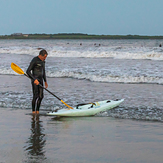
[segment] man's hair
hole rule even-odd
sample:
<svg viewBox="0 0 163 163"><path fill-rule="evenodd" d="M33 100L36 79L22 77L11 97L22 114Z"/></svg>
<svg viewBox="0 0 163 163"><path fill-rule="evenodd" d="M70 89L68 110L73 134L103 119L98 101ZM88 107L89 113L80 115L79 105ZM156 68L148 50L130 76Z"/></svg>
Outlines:
<svg viewBox="0 0 163 163"><path fill-rule="evenodd" d="M47 51L43 49L39 52L39 55L44 56L45 54L48 55Z"/></svg>

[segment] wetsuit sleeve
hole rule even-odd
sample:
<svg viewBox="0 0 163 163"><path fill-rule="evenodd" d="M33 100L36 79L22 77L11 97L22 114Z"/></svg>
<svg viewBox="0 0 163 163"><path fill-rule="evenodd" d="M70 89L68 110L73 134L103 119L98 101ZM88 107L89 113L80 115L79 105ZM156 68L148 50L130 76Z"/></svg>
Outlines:
<svg viewBox="0 0 163 163"><path fill-rule="evenodd" d="M46 79L45 67L45 63L44 61L43 68L43 76L44 82L48 81Z"/></svg>
<svg viewBox="0 0 163 163"><path fill-rule="evenodd" d="M31 62L26 72L28 76L32 79L36 79L35 78L32 74L31 71L33 70L35 62L31 61Z"/></svg>

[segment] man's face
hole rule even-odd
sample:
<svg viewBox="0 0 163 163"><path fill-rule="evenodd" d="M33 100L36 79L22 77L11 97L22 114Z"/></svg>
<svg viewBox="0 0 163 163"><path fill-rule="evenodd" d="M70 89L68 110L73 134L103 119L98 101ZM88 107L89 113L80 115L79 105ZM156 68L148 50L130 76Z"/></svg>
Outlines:
<svg viewBox="0 0 163 163"><path fill-rule="evenodd" d="M47 54L46 54L43 56L43 60L45 60L47 56Z"/></svg>

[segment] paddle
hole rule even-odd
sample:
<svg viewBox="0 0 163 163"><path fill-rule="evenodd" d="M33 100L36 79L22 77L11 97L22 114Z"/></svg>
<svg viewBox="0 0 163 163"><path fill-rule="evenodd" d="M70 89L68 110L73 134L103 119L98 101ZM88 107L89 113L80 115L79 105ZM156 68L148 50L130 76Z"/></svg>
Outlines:
<svg viewBox="0 0 163 163"><path fill-rule="evenodd" d="M29 78L29 76L25 73L24 72L21 68L14 63L11 63L11 65L12 71L13 69L16 73L25 75L25 76ZM40 84L39 85L39 86L46 90L48 92L59 100L68 107L68 108L73 109L72 107L67 104L62 100L54 94Z"/></svg>

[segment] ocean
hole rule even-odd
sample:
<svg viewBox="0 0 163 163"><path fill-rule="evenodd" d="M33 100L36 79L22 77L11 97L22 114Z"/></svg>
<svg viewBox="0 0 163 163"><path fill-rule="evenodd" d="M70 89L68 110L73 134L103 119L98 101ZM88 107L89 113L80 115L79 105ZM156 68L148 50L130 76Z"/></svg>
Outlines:
<svg viewBox="0 0 163 163"><path fill-rule="evenodd" d="M13 162L18 163L29 163L33 162L44 163L50 163L54 162L61 163L134 163L140 162L147 163L160 163L163 159L162 153L163 147L162 129L163 115L163 47L158 46L163 43L163 40L0 40L0 114L0 147L0 163L7 163ZM31 115L31 106L32 96L31 83L29 79L23 75L16 74L10 67L12 61L25 71L34 56L37 56L41 48L48 50L48 56L46 60L46 72L48 85L48 89L68 104L73 107L78 104L113 99L124 99L124 102L118 107L105 112L100 113L93 117L63 118L59 118L45 116L45 112L60 108L65 108L66 106L48 92L44 91L44 98L41 105L40 111L41 115Z"/></svg>
<svg viewBox="0 0 163 163"><path fill-rule="evenodd" d="M0 56L1 60L0 69L0 74L2 78L16 77L20 79L20 75L16 74L10 67L11 62L15 63L25 71L25 72L31 60L35 56L37 56L41 48L48 50L48 56L46 62L46 74L48 78L52 83L49 87L50 91L54 89L54 93L74 107L78 103L99 101L107 99L119 99L124 98L125 102L120 107L103 114L103 116L110 116L130 119L130 118L154 120L162 121L162 114L163 100L162 95L163 73L163 48L158 46L162 44L162 40L0 40ZM2 90L0 93L0 107L6 107L26 109L31 109L31 94L30 81L24 85L18 82L17 87L22 87L21 90L15 89L14 90L10 89L10 85L4 81L1 85ZM52 110L59 107L65 107L53 97L46 95L42 103L42 110ZM66 86L66 80L71 80L72 84L73 85L62 88L58 84L62 81ZM80 84L75 87L75 81ZM28 85L28 90L23 89ZM9 89L3 89L7 87Z"/></svg>

